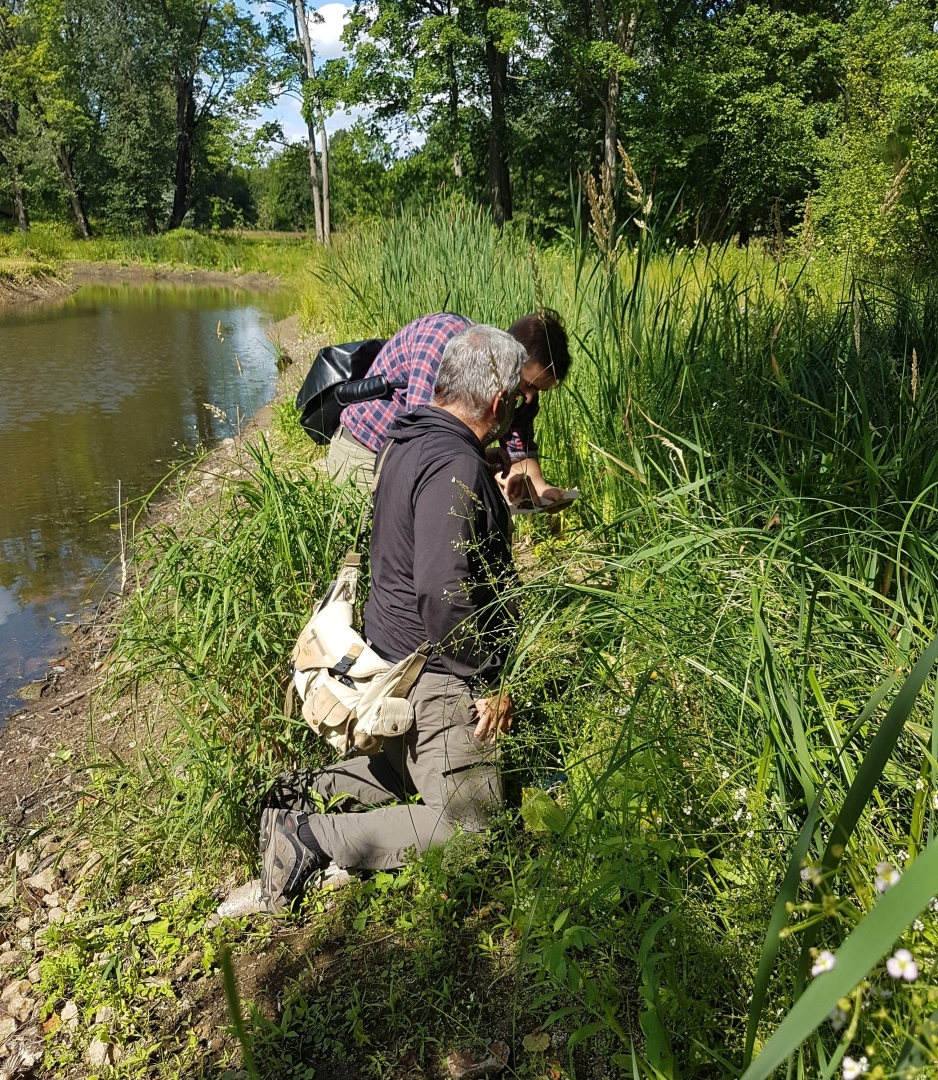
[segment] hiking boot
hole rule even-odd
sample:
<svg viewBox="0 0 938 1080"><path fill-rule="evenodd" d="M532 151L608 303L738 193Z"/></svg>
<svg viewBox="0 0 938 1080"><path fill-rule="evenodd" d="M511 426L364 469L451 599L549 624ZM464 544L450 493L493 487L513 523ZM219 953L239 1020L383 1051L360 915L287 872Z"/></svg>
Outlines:
<svg viewBox="0 0 938 1080"><path fill-rule="evenodd" d="M261 876L261 897L269 914L282 914L293 900L302 894L312 877L329 866L331 860L319 845L309 829L308 815L294 811L269 809L262 812L260 839L262 865ZM303 841L298 836L299 827L305 827Z"/></svg>

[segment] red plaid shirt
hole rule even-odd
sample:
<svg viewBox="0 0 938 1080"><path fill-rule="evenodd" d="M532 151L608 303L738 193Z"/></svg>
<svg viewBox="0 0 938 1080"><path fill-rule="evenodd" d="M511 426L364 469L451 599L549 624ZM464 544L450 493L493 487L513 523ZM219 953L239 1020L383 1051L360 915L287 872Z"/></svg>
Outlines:
<svg viewBox="0 0 938 1080"><path fill-rule="evenodd" d="M397 417L431 403L437 375L445 346L452 337L473 324L470 320L456 314L442 313L423 317L405 326L386 343L369 369L369 374L384 374L391 380L407 381L407 390L394 390L392 398L368 401L347 406L341 413L341 424L362 444L377 453L384 444L389 427ZM537 447L534 437L533 422L539 408L536 400L529 405L525 404L516 410L511 430L501 441L513 460L537 456Z"/></svg>

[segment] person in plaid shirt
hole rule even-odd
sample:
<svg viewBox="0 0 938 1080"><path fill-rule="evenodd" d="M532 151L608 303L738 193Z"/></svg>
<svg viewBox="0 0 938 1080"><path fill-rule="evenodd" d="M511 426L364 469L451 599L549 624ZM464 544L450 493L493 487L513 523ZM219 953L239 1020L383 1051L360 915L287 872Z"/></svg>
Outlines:
<svg viewBox="0 0 938 1080"><path fill-rule="evenodd" d="M330 474L339 484L353 478L364 491L371 488L375 459L386 439L388 430L396 418L431 402L443 351L449 339L473 324L468 318L447 312L424 316L402 328L383 347L369 370L369 375L383 374L391 381L406 382L406 389L394 390L390 397L348 405L342 412L339 430L331 439L327 467ZM561 382L569 370L570 359L567 335L557 314L547 310L520 317L507 331L524 346L529 358L522 369L518 406L510 427L497 439L507 456L504 465L511 468L503 484L510 498L516 498L528 488L541 498L559 498L563 491L551 485L541 474L533 424L539 408L538 395Z"/></svg>

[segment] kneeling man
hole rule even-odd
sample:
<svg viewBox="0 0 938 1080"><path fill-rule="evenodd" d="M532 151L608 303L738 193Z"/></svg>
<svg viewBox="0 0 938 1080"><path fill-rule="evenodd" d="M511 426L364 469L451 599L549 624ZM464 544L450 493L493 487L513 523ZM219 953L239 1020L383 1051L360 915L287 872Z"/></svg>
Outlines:
<svg viewBox="0 0 938 1080"><path fill-rule="evenodd" d="M443 354L432 403L399 418L389 429L387 443L379 459L370 555L372 584L364 612L364 633L377 653L393 664L429 641L433 648L425 670L410 694L417 720L404 736L385 739L383 751L316 771L282 775L268 795L261 823L262 907L277 914L306 889L338 881L342 870L398 868L412 851L419 853L448 839L457 828L481 832L503 801L495 751L495 735L511 726L511 701L498 691L513 614L503 596L512 579L509 509L487 467L484 446L512 415L526 353L524 347L502 330L475 324L450 339ZM344 794L340 813L318 814L313 792L327 800Z"/></svg>

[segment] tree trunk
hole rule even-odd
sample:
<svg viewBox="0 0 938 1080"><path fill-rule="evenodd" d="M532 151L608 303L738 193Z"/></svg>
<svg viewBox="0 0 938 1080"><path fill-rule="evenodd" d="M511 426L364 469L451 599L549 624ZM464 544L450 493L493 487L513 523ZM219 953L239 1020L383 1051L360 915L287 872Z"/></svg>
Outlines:
<svg viewBox="0 0 938 1080"><path fill-rule="evenodd" d="M193 158L193 148L195 129L195 104L192 81L188 76L176 80L176 144L173 206L168 224L170 230L180 228L190 207Z"/></svg>
<svg viewBox="0 0 938 1080"><path fill-rule="evenodd" d="M509 172L506 159L505 106L505 91L508 67L508 55L499 51L491 40L487 38L485 46L486 62L490 94L491 110L488 162L488 182L492 214L496 225L500 227L512 217L512 201Z"/></svg>
<svg viewBox="0 0 938 1080"><path fill-rule="evenodd" d="M76 182L69 157L64 147L54 138L38 100L34 94L33 99L36 117L42 133L52 148L53 156L61 181L69 200L81 237L86 240L91 239L91 230L84 209L82 195Z"/></svg>
<svg viewBox="0 0 938 1080"><path fill-rule="evenodd" d="M0 107L0 121L6 129L13 144L13 154L6 154L6 160L9 167L11 188L15 213L19 231L28 233L30 226L29 217L25 202L22 181L22 165L16 152L16 141L18 134L18 106L16 102L4 102Z"/></svg>
<svg viewBox="0 0 938 1080"><path fill-rule="evenodd" d="M11 161L10 166L14 206L19 231L24 233L30 231L30 223L22 186L22 167L18 161Z"/></svg>
<svg viewBox="0 0 938 1080"><path fill-rule="evenodd" d="M74 174L64 146L54 140L44 117L40 117L39 122L40 130L49 139L52 146L52 153L59 176L71 207L71 211L77 223L82 240L91 240L91 227L87 222L80 192L77 185L74 181Z"/></svg>
<svg viewBox="0 0 938 1080"><path fill-rule="evenodd" d="M307 120L307 130L309 157L311 190L314 212L317 240L321 242L327 241L323 226L323 215L316 155L316 138L311 109L311 102L308 102L305 91L307 84L314 74L313 57L304 0L294 0L293 11L296 36L303 49L302 62L301 88L303 92L304 111L310 114Z"/></svg>
<svg viewBox="0 0 938 1080"><path fill-rule="evenodd" d="M326 246L330 246L331 228L331 212L329 186L328 141L327 133L323 122L321 130L321 157L322 179L323 241Z"/></svg>
<svg viewBox="0 0 938 1080"><path fill-rule="evenodd" d="M68 156L63 147L57 146L54 154L57 166L74 214L82 239L89 240L92 234L84 209L82 195L77 186Z"/></svg>
<svg viewBox="0 0 938 1080"><path fill-rule="evenodd" d="M176 98L176 138L173 206L168 224L169 229L180 228L192 202L192 180L194 149L197 124L195 93L195 84L202 44L208 27L212 8L210 3L204 3L202 9L200 23L191 47L191 52L184 66L179 57L174 62L173 82ZM166 22L171 26L171 19Z"/></svg>
<svg viewBox="0 0 938 1080"><path fill-rule="evenodd" d="M449 86L449 117L450 137L454 174L457 179L463 178L463 169L459 145L459 88L455 64L454 50L451 44L447 51L447 70Z"/></svg>
<svg viewBox="0 0 938 1080"><path fill-rule="evenodd" d="M604 97L605 109L603 160L605 171L611 185L616 173L618 138L617 123L621 84L621 72L614 66L608 73ZM625 55L631 56L634 48L638 17L638 9L632 10L629 14L623 9L619 14L616 27L616 44Z"/></svg>
<svg viewBox="0 0 938 1080"><path fill-rule="evenodd" d="M316 153L316 142L315 131L312 124L308 124L307 129L311 189L314 211L316 235L319 242L324 240L321 202Z"/></svg>

